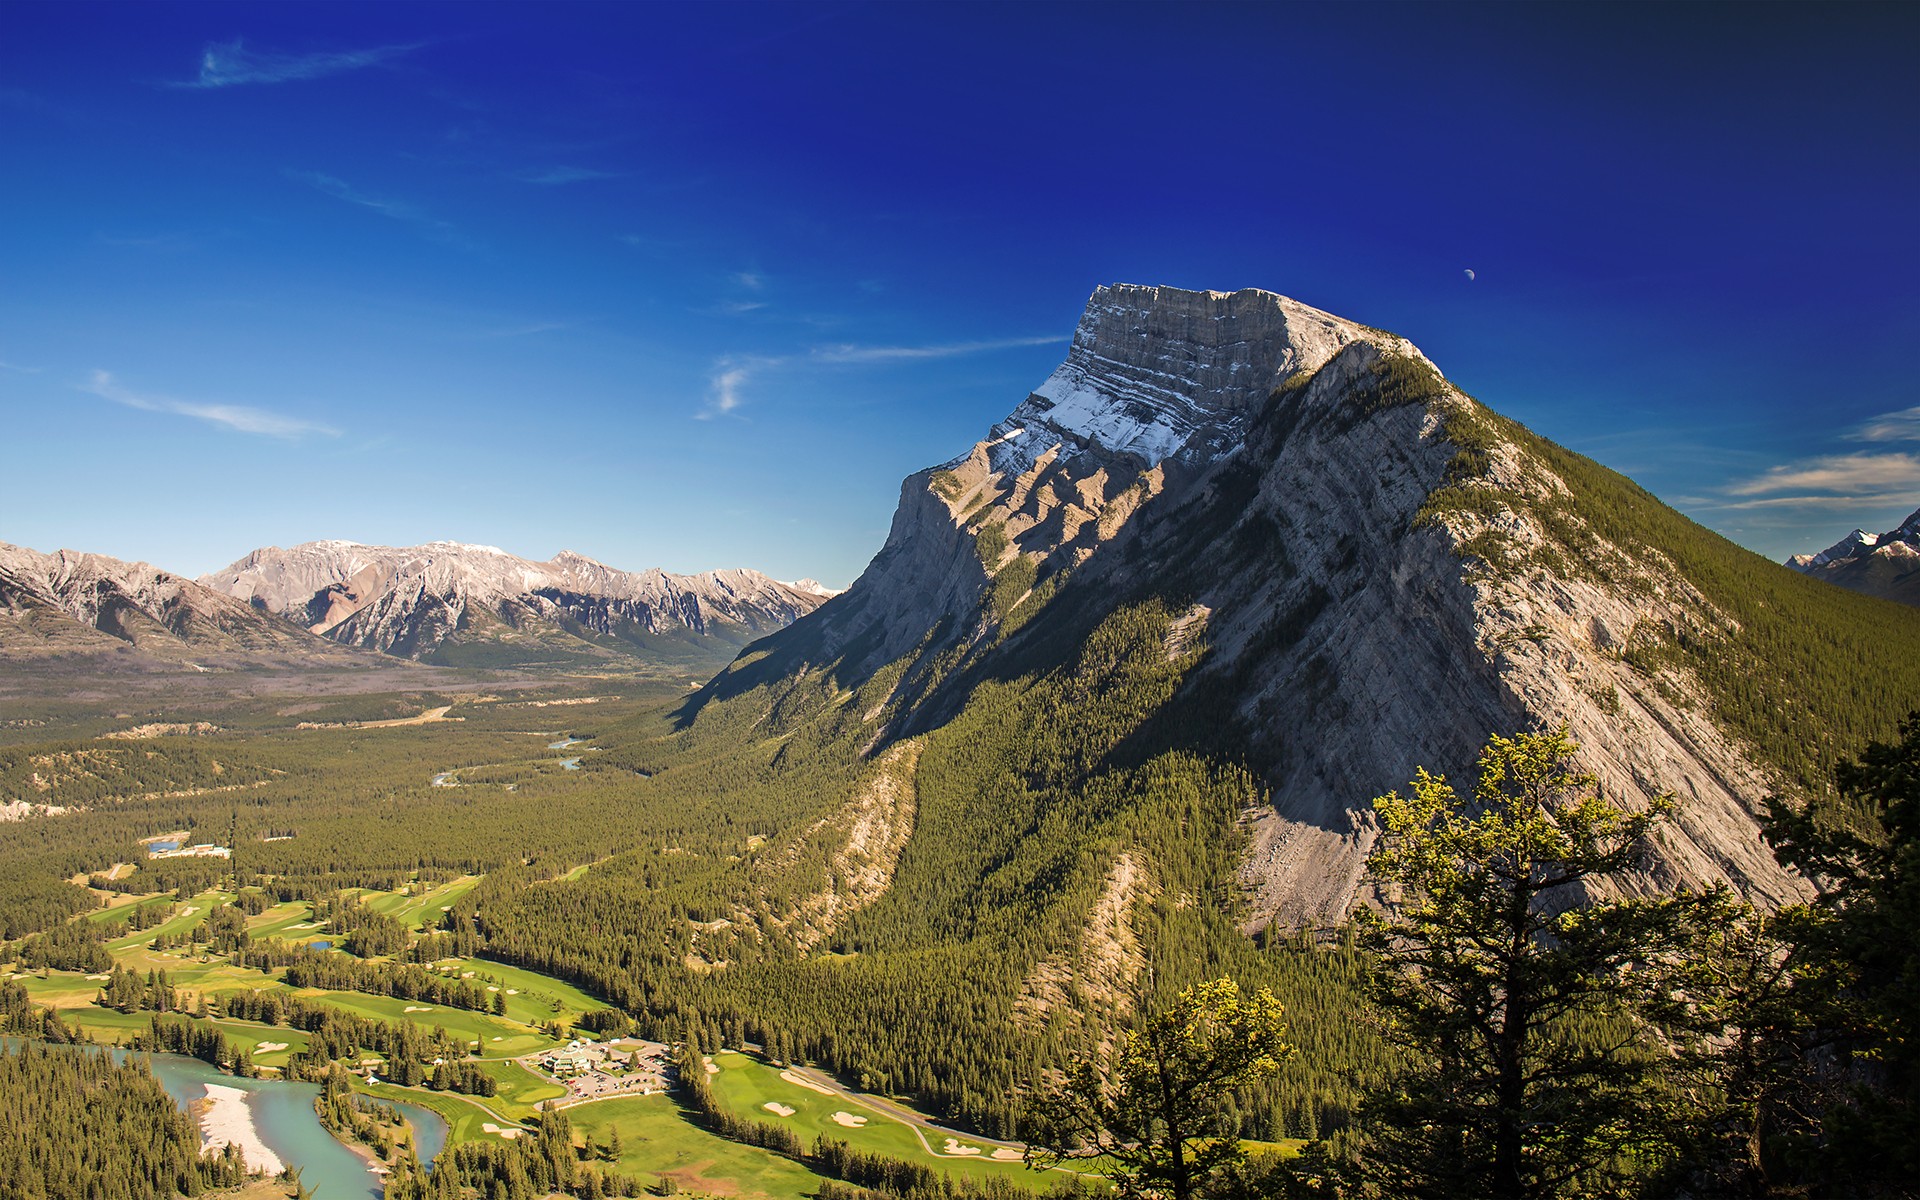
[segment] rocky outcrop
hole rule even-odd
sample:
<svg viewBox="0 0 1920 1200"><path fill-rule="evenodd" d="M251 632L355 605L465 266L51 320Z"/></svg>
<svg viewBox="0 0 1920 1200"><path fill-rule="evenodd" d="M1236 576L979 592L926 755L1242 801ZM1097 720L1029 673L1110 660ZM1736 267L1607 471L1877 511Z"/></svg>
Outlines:
<svg viewBox="0 0 1920 1200"><path fill-rule="evenodd" d="M1812 577L1858 592L1920 607L1920 511L1916 511L1894 530L1876 535L1857 529L1836 544L1816 554L1792 556L1784 564Z"/></svg>
<svg viewBox="0 0 1920 1200"><path fill-rule="evenodd" d="M266 547L201 580L208 587L336 641L410 658L439 661L534 661L558 657L648 656L692 663L729 655L753 638L783 627L821 604L822 595L747 570L723 570L683 576L656 570L624 572L569 551L547 562L532 562L493 547L444 542L404 548L368 546L346 541L321 541L288 548Z"/></svg>

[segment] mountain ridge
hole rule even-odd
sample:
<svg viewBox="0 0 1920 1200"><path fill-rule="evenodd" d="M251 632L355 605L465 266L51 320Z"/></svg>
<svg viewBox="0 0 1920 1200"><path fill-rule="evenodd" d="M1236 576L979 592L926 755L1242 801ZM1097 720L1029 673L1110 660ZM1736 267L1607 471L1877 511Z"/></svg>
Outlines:
<svg viewBox="0 0 1920 1200"><path fill-rule="evenodd" d="M1877 535L1858 529L1821 552L1791 556L1784 565L1807 575L1857 592L1920 607L1920 510L1916 510L1894 529Z"/></svg>
<svg viewBox="0 0 1920 1200"><path fill-rule="evenodd" d="M278 615L330 640L408 658L448 663L653 658L693 665L729 656L747 642L813 610L824 598L819 592L776 581L757 571L732 568L678 576L657 568L629 573L566 549L544 563L525 559L495 547L441 540L410 547L386 547L337 539L258 549L200 580L203 585L263 611Z"/></svg>
<svg viewBox="0 0 1920 1200"><path fill-rule="evenodd" d="M146 657L184 662L188 655L345 659L350 653L187 579L142 562L129 562L98 554L62 549L49 554L0 542L0 652L10 656L89 655L134 651Z"/></svg>

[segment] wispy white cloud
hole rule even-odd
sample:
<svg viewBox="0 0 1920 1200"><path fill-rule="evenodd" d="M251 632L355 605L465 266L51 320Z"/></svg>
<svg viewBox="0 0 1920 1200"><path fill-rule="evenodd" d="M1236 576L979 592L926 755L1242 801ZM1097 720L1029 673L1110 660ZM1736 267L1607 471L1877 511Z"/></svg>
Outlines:
<svg viewBox="0 0 1920 1200"><path fill-rule="evenodd" d="M1907 409L1886 413L1870 418L1843 435L1847 440L1874 442L1903 441L1920 441L1920 405Z"/></svg>
<svg viewBox="0 0 1920 1200"><path fill-rule="evenodd" d="M599 169L568 166L560 166L551 168L521 172L514 177L521 182L545 186L558 186L577 183L624 178L630 176L631 172L608 171Z"/></svg>
<svg viewBox="0 0 1920 1200"><path fill-rule="evenodd" d="M946 358L1007 349L1063 343L1070 339L1065 334L913 346L866 346L847 344L814 348L809 355L817 361L840 363L878 363Z"/></svg>
<svg viewBox="0 0 1920 1200"><path fill-rule="evenodd" d="M1863 494L1809 494L1759 498L1733 502L1705 500L1687 504L1687 498L1681 498L1687 507L1731 511L1780 509L1829 509L1852 510L1911 503L1914 493L1911 489L1895 489L1887 491Z"/></svg>
<svg viewBox="0 0 1920 1200"><path fill-rule="evenodd" d="M185 416L237 432L288 439L311 435L338 436L339 430L318 423L239 405L207 404L133 392L119 385L108 371L94 370L81 390L130 408L146 411Z"/></svg>
<svg viewBox="0 0 1920 1200"><path fill-rule="evenodd" d="M41 372L44 368L26 366L5 361L0 361L0 369L23 373L37 374Z"/></svg>
<svg viewBox="0 0 1920 1200"><path fill-rule="evenodd" d="M571 327L567 322L553 321L538 321L522 325L499 328L482 332L477 336L488 339L515 338L563 330Z"/></svg>
<svg viewBox="0 0 1920 1200"><path fill-rule="evenodd" d="M734 283L747 290L757 292L765 290L767 283L766 275L753 271L741 271L733 274L732 278Z"/></svg>
<svg viewBox="0 0 1920 1200"><path fill-rule="evenodd" d="M849 344L818 346L796 354L732 356L717 361L710 375L708 397L695 417L702 420L733 413L743 405L745 388L752 379L767 372L813 366L869 365L954 357L1014 348L1054 344L1070 340L1065 336L1050 335L909 346L868 346Z"/></svg>
<svg viewBox="0 0 1920 1200"><path fill-rule="evenodd" d="M208 44L202 54L199 73L195 79L173 83L174 88L212 89L251 84L270 84L315 79L376 66L418 49L423 43L384 46L357 50L295 54L251 51L237 38L230 42Z"/></svg>
<svg viewBox="0 0 1920 1200"><path fill-rule="evenodd" d="M287 178L304 184L341 201L365 208L389 218L410 224L436 240L453 245L465 246L466 241L454 226L429 214L408 202L369 194L336 177L318 172L288 170L284 173Z"/></svg>
<svg viewBox="0 0 1920 1200"><path fill-rule="evenodd" d="M1862 453L1820 456L1775 466L1757 476L1728 485L1724 490L1731 495L1749 497L1779 492L1812 492L1855 493L1903 488L1920 488L1920 456L1904 452Z"/></svg>
<svg viewBox="0 0 1920 1200"><path fill-rule="evenodd" d="M742 404L741 390L750 378L754 368L749 365L723 363L717 366L710 379L708 396L704 407L695 414L696 419L705 420L731 414ZM759 365L769 365L764 361Z"/></svg>

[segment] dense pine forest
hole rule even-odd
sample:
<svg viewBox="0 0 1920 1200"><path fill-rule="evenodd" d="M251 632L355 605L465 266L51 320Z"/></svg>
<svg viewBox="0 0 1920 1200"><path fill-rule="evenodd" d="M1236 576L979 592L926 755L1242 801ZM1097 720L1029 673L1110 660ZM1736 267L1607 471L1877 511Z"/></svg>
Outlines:
<svg viewBox="0 0 1920 1200"><path fill-rule="evenodd" d="M28 1043L13 1049L0 1044L0 1192L19 1200L65 1200L82 1196L102 1200L171 1200L241 1183L248 1177L237 1153L202 1158L197 1130L138 1058L117 1064L104 1053L79 1049L45 1048Z"/></svg>

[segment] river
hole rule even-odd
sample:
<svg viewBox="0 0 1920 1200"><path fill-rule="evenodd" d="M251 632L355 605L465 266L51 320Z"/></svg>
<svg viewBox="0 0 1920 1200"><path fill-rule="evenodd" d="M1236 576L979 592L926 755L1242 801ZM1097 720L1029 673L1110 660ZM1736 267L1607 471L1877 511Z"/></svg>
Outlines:
<svg viewBox="0 0 1920 1200"><path fill-rule="evenodd" d="M301 1167L302 1179L316 1200L380 1200L385 1187L363 1159L336 1140L320 1123L313 1105L321 1090L318 1084L266 1079L243 1079L228 1075L197 1059L171 1054L144 1055L168 1094L183 1107L206 1098L208 1084L247 1091L253 1122L261 1140L284 1162ZM395 1104L413 1128L416 1152L421 1162L428 1163L443 1149L447 1136L446 1122L437 1114L416 1104ZM109 1047L116 1059L125 1059L131 1052Z"/></svg>
<svg viewBox="0 0 1920 1200"><path fill-rule="evenodd" d="M266 1079L242 1079L227 1075L199 1060L177 1055L156 1054L149 1056L154 1073L172 1097L182 1105L205 1098L208 1083L247 1091L254 1123L262 1141L284 1161L302 1168L302 1179L317 1200L376 1200L383 1195L383 1182L368 1169L366 1161L341 1144L320 1123L313 1105L321 1090L318 1084ZM420 1106L402 1103L397 1106L414 1130L416 1152L423 1163L430 1162L446 1144L447 1128L443 1118Z"/></svg>

